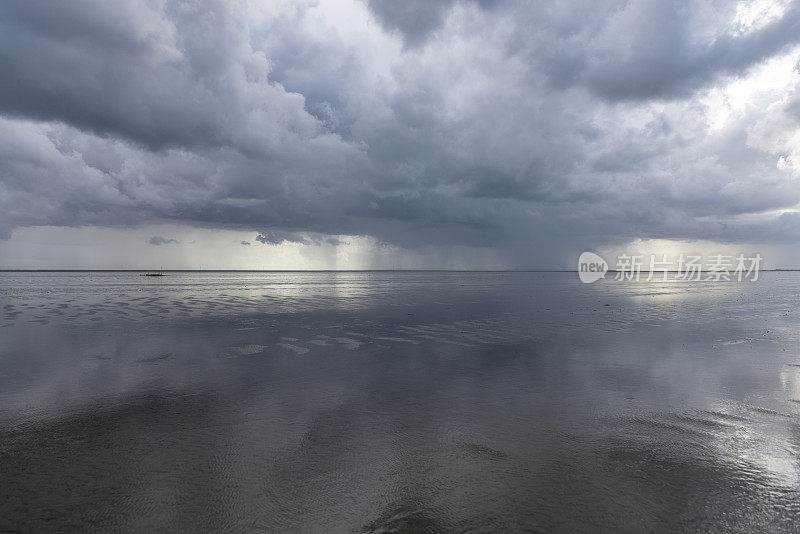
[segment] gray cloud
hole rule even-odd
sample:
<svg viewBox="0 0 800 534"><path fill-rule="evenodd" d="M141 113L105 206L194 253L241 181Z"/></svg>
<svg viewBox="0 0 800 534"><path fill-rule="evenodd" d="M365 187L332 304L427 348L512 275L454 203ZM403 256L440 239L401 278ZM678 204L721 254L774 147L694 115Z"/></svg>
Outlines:
<svg viewBox="0 0 800 534"><path fill-rule="evenodd" d="M748 27L736 21L736 3L593 2L541 3L465 0L421 2L353 1L351 29L326 20L315 4L298 0L291 6L256 7L217 0L138 2L7 0L0 9L0 238L21 226L132 226L149 223L175 223L260 232L254 241L264 244L338 245L340 235L370 235L380 242L409 247L477 246L499 249L512 266L534 266L572 251L641 237L781 240L795 231L791 213L800 201L796 181L800 155L791 135L799 126L797 78L787 87L757 93L748 105L729 113L722 126L715 126L708 90L748 75L774 57L798 49L800 6L791 1L781 15Z"/></svg>
<svg viewBox="0 0 800 534"><path fill-rule="evenodd" d="M628 9L609 23L592 41L593 52L587 55L584 72L578 75L589 88L605 98L614 100L627 99L670 98L686 96L725 75L735 75L800 41L800 4L792 1L783 16L756 30L743 34L719 31L705 36L702 31L715 26L712 17L733 16L736 3L731 2L718 11L705 14L694 14L687 5L676 2L654 2L643 2ZM632 31L631 43L617 33L626 30Z"/></svg>
<svg viewBox="0 0 800 534"><path fill-rule="evenodd" d="M308 246L311 245L317 246L324 245L338 246L347 243L334 236L314 233L302 232L295 232L275 230L270 230L259 234L255 237L255 241L267 245L280 245L286 243L294 243Z"/></svg>
<svg viewBox="0 0 800 534"><path fill-rule="evenodd" d="M390 31L397 31L401 33L406 44L413 46L421 44L436 30L441 26L449 10L456 4L458 0L408 0L401 2L390 0L366 0L371 12L380 23ZM502 0L470 0L471 3L485 9L511 4Z"/></svg>
<svg viewBox="0 0 800 534"><path fill-rule="evenodd" d="M509 53L525 53L558 88L580 84L604 98L612 100L634 100L685 96L725 75L734 75L800 41L800 4L789 1L782 16L749 33L733 22L738 2L716 2L711 9L674 2L654 0L632 2L612 1L572 1L559 6L497 0L417 0L402 2L387 0L367 0L372 14L386 28L400 33L406 43L413 46L420 45L434 32L442 27L450 11L457 6L478 6L482 11L481 22L501 22L510 12L517 20L512 38L507 40L505 48Z"/></svg>
<svg viewBox="0 0 800 534"><path fill-rule="evenodd" d="M158 246L168 244L176 244L180 242L176 239L161 237L163 236L154 236L149 238L148 243L151 245Z"/></svg>
<svg viewBox="0 0 800 534"><path fill-rule="evenodd" d="M455 2L455 0L412 0L404 2L397 2L390 0L368 0L369 8L382 25L388 29L401 32L407 43L414 44L419 44L427 38L429 34L440 27L447 12Z"/></svg>
<svg viewBox="0 0 800 534"><path fill-rule="evenodd" d="M296 243L306 245L312 244L310 241L301 235L285 232L269 231L257 235L255 239L257 242L268 245L279 245L285 243Z"/></svg>

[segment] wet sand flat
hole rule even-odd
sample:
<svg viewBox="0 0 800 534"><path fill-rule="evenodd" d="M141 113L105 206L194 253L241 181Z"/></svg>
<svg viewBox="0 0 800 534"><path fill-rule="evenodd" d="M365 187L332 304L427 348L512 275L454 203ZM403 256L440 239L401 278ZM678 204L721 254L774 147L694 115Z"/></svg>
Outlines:
<svg viewBox="0 0 800 534"><path fill-rule="evenodd" d="M658 282L581 284L574 273L363 272L359 273L173 273L150 280L133 273L5 273L0 281L0 531L104 531L367 532L659 530L724 531L796 531L800 519L800 273L767 272L755 283Z"/></svg>

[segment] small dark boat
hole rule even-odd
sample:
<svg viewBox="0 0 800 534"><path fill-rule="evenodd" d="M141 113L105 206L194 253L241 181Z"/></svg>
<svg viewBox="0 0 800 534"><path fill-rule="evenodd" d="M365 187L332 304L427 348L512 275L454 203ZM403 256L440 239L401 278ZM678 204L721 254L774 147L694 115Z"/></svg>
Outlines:
<svg viewBox="0 0 800 534"><path fill-rule="evenodd" d="M144 276L149 276L147 277L154 276L164 276L163 273L145 273Z"/></svg>

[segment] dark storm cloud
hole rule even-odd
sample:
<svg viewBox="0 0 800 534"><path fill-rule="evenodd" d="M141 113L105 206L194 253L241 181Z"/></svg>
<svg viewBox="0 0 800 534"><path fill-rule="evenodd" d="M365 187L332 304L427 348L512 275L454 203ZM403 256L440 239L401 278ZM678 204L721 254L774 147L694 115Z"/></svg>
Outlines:
<svg viewBox="0 0 800 534"><path fill-rule="evenodd" d="M302 235L285 232L271 231L259 234L254 238L257 242L268 245L279 245L285 243L295 243L304 245L308 245L312 243L311 241Z"/></svg>
<svg viewBox="0 0 800 534"><path fill-rule="evenodd" d="M153 236L149 238L148 242L150 245L159 246L167 244L176 244L180 242L176 239L161 237L163 236Z"/></svg>
<svg viewBox="0 0 800 534"><path fill-rule="evenodd" d="M458 0L408 0L400 2L392 0L367 0L371 12L384 27L391 31L399 31L403 36L405 42L412 46L421 44L437 29L441 26L448 12ZM484 9L512 3L505 0L468 0Z"/></svg>
<svg viewBox="0 0 800 534"><path fill-rule="evenodd" d="M5 74L0 81L0 112L12 116L61 121L101 135L126 138L150 149L232 146L244 152L275 155L267 137L275 133L296 135L300 141L319 134L319 125L305 113L301 95L290 95L267 80L268 60L263 53L253 50L241 34L244 14L227 9L224 1L168 2L161 9L161 2L82 0L54 3L43 0L11 0L0 4L0 70ZM247 124L261 113L264 124ZM272 107L280 111L280 117L267 114ZM249 129L260 126L261 139Z"/></svg>
<svg viewBox="0 0 800 534"><path fill-rule="evenodd" d="M792 136L800 120L796 84L760 94L713 129L708 89L746 76L799 43L800 5L794 1L769 18L741 22L734 2L691 3L639 1L541 3L477 0L410 1L358 0L337 7L351 26L327 19L322 6L302 0L281 4L220 1L76 0L72 2L5 0L0 11L0 237L20 226L120 226L168 222L260 232L255 241L265 244L337 245L339 235L364 235L403 247L473 245L502 249L521 265L547 250L561 251L640 237L742 239L795 228L780 212L795 209L800 198L795 182L800 155ZM761 214L772 221L755 226L738 219Z"/></svg>
<svg viewBox="0 0 800 534"><path fill-rule="evenodd" d="M312 245L316 246L325 245L336 246L346 243L334 236L304 232L304 233L295 232L279 231L272 230L259 234L255 238L256 241L266 245L280 245L286 243L290 243L304 245Z"/></svg>
<svg viewBox="0 0 800 534"><path fill-rule="evenodd" d="M404 2L398 2L390 0L368 0L370 9L377 19L388 29L400 31L407 42L411 44L417 44L424 40L433 31L441 25L443 17L456 0L411 0Z"/></svg>
<svg viewBox="0 0 800 534"><path fill-rule="evenodd" d="M175 27L146 4L127 2L114 3L86 0L59 2L11 0L0 4L0 69L4 74L0 83L0 109L7 114L45 120L59 120L103 135L120 135L155 148L171 145L214 142L218 129L205 113L199 113L191 101L204 98L202 85L194 88L184 83L181 75L186 66L169 60L168 35Z"/></svg>

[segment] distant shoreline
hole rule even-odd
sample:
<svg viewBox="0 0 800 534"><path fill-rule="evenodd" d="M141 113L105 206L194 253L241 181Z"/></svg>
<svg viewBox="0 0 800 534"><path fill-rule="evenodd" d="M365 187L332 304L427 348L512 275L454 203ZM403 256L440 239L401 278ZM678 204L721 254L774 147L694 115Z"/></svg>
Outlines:
<svg viewBox="0 0 800 534"><path fill-rule="evenodd" d="M273 270L233 269L165 269L157 271L165 273L346 273L369 272L383 272L390 273L394 272L457 273L577 273L577 270L477 270L437 269L361 269L339 270L305 269L277 269ZM18 272L22 273L47 272L106 272L110 273L117 272L144 273L153 272L153 269L0 269L0 272ZM800 272L800 269L760 269L759 272ZM678 273L678 270L671 270L666 273ZM616 273L616 270L608 270L607 273ZM662 275L665 271L659 270L657 274ZM643 270L643 275L649 272Z"/></svg>

